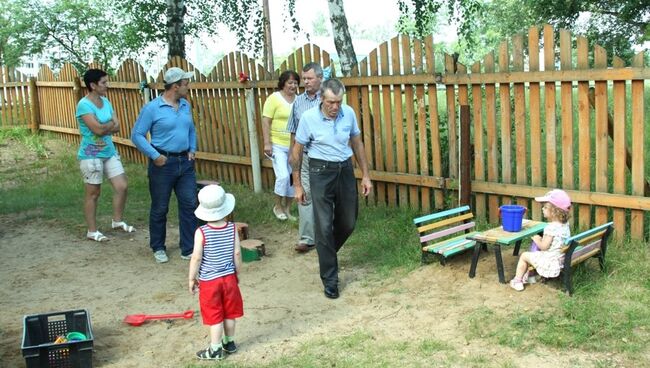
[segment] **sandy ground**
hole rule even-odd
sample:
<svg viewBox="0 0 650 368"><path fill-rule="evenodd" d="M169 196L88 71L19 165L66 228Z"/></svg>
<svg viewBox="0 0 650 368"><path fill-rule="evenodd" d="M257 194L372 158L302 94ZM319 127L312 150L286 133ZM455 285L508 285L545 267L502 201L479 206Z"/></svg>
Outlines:
<svg viewBox="0 0 650 368"><path fill-rule="evenodd" d="M455 257L445 268L436 263L423 266L406 275L379 281L368 269L341 267L341 299L331 300L324 298L319 278L316 252L298 255L291 249L296 237L295 230L283 232L270 228L250 228L250 236L265 241L267 254L261 261L245 263L239 280L244 299L245 316L238 321L236 337L240 351L227 359L245 363L263 363L297 351L302 344L317 339L345 335L363 329L380 342L386 343L431 338L454 346L454 353L463 356L486 356L494 363L510 361L519 366L556 367L594 366L605 361L611 366L632 366L609 354L548 350L540 347L524 354L509 348L491 345L480 339L466 340L467 315L483 306L497 311L502 308L534 308L537 303L554 303L557 299L557 285L534 285L521 294L498 282L493 254L482 254L475 279L468 279L470 254ZM181 260L177 246L168 247L171 262L161 265L155 263L148 245L147 223L134 223L138 231L131 234L114 231L104 231L111 241L101 244L84 239L82 234L71 233L50 222L29 224L14 217L0 217L0 363L0 367L20 367L25 365L21 353L22 323L24 315L80 309L87 309L91 316L94 339L94 367L181 367L196 361L193 354L210 340L198 314L191 320L151 321L140 327L132 327L122 322L125 315L138 313L155 314L198 310L198 299L186 291L188 261ZM1 171L36 158L14 143L0 148ZM503 254L507 278L511 275L517 258ZM178 229L169 227L167 244L178 244ZM347 248L362 245L350 244L342 248L343 259ZM3 182L0 191L14 184ZM60 150L51 146L51 154L56 155Z"/></svg>
<svg viewBox="0 0 650 368"><path fill-rule="evenodd" d="M316 252L299 256L290 247L295 233L268 233L262 229L251 229L251 236L265 241L268 255L260 261L244 264L240 282L245 304L245 316L238 322L237 335L240 352L227 358L242 362L267 362L284 354L289 354L308 340L346 334L363 327L379 339L421 339L426 336L453 344L461 355L488 354L497 359L511 359L518 364L542 367L570 367L581 361L592 367L595 359L606 359L606 355L538 350L523 357L508 348L488 346L477 340L466 341L460 325L466 322L466 314L481 306L494 309L511 307L515 302L530 307L543 298L556 298L557 289L552 285L541 285L529 288L525 293L517 293L497 282L493 256L485 254L481 259L476 279L468 279L469 254L458 257L445 267L436 264L426 265L399 279L382 281L374 280L362 269L343 269L341 273L342 294L339 300L329 300L323 296L318 275ZM112 240L102 244L85 240L78 234L70 234L49 224L25 225L2 219L0 237L0 278L2 286L0 290L0 357L3 367L17 367L25 365L20 350L23 315L86 308L91 314L94 337L94 366L99 367L179 367L193 361L192 354L208 342L207 332L198 316L191 320L153 321L138 328L122 323L124 315L134 313L173 313L198 309L197 298L186 291L187 261L180 260L178 247L169 248L170 262L162 265L156 264L148 247L148 233L142 224L136 233L105 232ZM515 257L505 255L507 270L513 270ZM169 229L171 245L178 241L176 229Z"/></svg>

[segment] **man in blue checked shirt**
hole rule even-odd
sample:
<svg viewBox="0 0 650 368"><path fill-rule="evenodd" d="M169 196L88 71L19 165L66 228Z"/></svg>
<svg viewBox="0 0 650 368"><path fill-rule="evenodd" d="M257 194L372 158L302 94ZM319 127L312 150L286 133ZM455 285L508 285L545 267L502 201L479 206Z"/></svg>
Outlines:
<svg viewBox="0 0 650 368"><path fill-rule="evenodd" d="M182 259L190 260L193 250L193 237L198 223L193 213L197 206L196 179L194 161L197 144L196 134L190 105L187 99L189 80L194 74L173 66L164 73L165 92L143 107L133 129L131 138L136 147L149 158L148 172L151 203L149 221L150 243L156 262L163 263L168 261L165 242L168 207L172 190L174 191L178 202L179 231L180 235L179 244ZM146 139L147 133L151 134L151 142Z"/></svg>
<svg viewBox="0 0 650 368"><path fill-rule="evenodd" d="M321 100L320 95L320 89L323 77L323 69L319 64L312 62L305 65L302 70L302 79L304 87L304 92L295 98L288 121L287 129L291 134L293 144L300 119L304 112L314 107L319 106ZM314 229L314 221L309 180L309 166L308 147L304 147L302 161L300 180L304 193L304 201L298 204L299 216L299 238L298 243L295 247L295 251L301 253L305 253L315 248Z"/></svg>
<svg viewBox="0 0 650 368"><path fill-rule="evenodd" d="M321 279L323 283L325 296L332 299L339 298L338 279L338 264L337 253L354 230L358 213L358 195L351 157L353 153L362 172L361 186L363 195L367 196L372 189L364 148L354 111L349 106L341 104L345 90L342 83L336 79L331 79L322 83L320 105L305 112L300 119L290 159L294 180L295 198L300 204L305 200L304 191L300 182L300 170L304 146L309 146L309 177L314 217L314 226L316 246L318 254Z"/></svg>

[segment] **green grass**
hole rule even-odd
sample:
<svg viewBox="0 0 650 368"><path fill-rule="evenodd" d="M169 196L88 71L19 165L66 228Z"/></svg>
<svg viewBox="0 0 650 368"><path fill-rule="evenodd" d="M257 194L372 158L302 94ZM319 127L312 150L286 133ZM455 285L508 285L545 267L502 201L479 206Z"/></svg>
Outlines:
<svg viewBox="0 0 650 368"><path fill-rule="evenodd" d="M553 300L541 301L535 310L507 310L497 311L486 308L478 308L467 317L468 339L488 339L495 343L525 351L533 349L539 343L551 348L562 349L578 349L596 352L622 353L633 360L646 353L646 343L650 337L650 310L647 306L650 302L650 282L647 275L650 271L650 251L646 243L638 242L613 242L608 250L606 271L601 273L595 260L583 264L578 268L575 278L576 292L572 298L560 293L559 301ZM550 280L552 284L559 286L558 280Z"/></svg>
<svg viewBox="0 0 650 368"><path fill-rule="evenodd" d="M557 297L541 300L536 308L526 310L518 307L501 309L479 306L458 325L458 331L468 342L477 341L488 346L500 345L523 352L534 351L541 346L557 350L574 349L622 356L627 362L647 361L647 342L650 336L650 249L646 243L636 241L614 242L609 247L606 272L600 272L594 259L576 271L574 297L568 297L563 294L557 281L550 281L550 287L559 289ZM255 365L240 365L227 360L218 364L224 367L388 367L394 366L475 367L515 367L513 362L489 356L464 355L452 344L428 336L406 342L391 336L377 336L373 332L353 330L347 335L305 341L295 352L272 361ZM75 155L76 147L68 146L67 152L46 156L10 171L0 170L0 182L14 180L13 186L0 192L0 215L10 215L19 221L52 220L81 234L85 226L81 209L83 188ZM395 279L419 267L420 255L417 249L417 236L411 221L417 214L414 210L362 204L356 229L341 256L341 266L366 270L369 279ZM269 213L274 199L269 191L257 194L245 186L224 184L227 190L235 194L237 201L235 216L248 222L252 228L271 228L275 231L287 231L298 228L296 223L277 223ZM144 224L148 222L149 200L145 166L126 163L129 180L129 195L125 216L131 222ZM98 211L99 224L110 222L111 194L110 185L104 184ZM52 137L3 131L0 143L8 139L42 145ZM176 222L176 205L170 205L170 222ZM605 359L597 362L597 366L610 367L613 361ZM395 298L406 297L395 291ZM434 264L425 267L440 267Z"/></svg>

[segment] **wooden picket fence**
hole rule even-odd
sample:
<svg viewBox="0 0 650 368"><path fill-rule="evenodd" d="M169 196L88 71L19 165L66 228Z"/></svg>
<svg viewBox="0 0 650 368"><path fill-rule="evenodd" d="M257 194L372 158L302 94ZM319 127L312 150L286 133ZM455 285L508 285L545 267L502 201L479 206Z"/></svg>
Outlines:
<svg viewBox="0 0 650 368"><path fill-rule="evenodd" d="M453 57L435 51L432 36L420 41L401 35L381 44L357 65L350 77L340 78L347 87L346 101L356 112L376 189L369 202L417 208L424 212L453 205L461 182L460 170L471 163L472 207L477 216L497 224L499 204L519 203L529 208L531 218L541 219L541 206L531 199L557 186L568 191L575 203L572 215L573 225L580 230L613 219L618 237L647 238L650 224L644 148L646 138L645 85L650 75L641 52L628 67L618 58L608 67L606 51L597 46L590 52L586 39L548 26L530 29L527 35L517 35L471 67L456 63ZM279 73L287 69L299 70L311 60L330 67L330 54L309 43L291 54L278 70L271 72L243 54L234 51L223 58L208 75L203 75L185 60L173 59L164 67L178 66L196 73L189 92L198 136L197 172L223 182L252 184L251 157L245 93L248 88L255 92L255 127L261 133L261 110L266 97L275 90ZM57 76L44 66L35 80L14 76L15 82L0 79L5 101L22 96L22 103L8 105L10 109L22 104L22 116L12 110L9 120L2 117L3 128L11 121L56 133L75 143L79 139L74 113L77 100L86 93L76 71L67 64ZM110 80L109 96L121 123L121 131L114 138L122 156L133 162L147 162L130 141L131 129L146 98L141 88L144 81L154 99L163 89L162 72L151 79L136 62L127 59ZM470 106L470 145L460 146L460 106ZM273 174L270 161L262 160L264 186L272 188ZM459 162L460 150L471 149L471 161ZM251 78L247 83L238 82L241 71ZM15 97L6 97L11 88L16 88Z"/></svg>

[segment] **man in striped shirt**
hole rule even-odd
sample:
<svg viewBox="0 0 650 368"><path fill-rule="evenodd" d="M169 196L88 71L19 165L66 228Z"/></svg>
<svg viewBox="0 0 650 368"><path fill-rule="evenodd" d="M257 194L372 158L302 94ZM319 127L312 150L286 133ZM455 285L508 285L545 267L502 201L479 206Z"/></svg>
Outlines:
<svg viewBox="0 0 650 368"><path fill-rule="evenodd" d="M302 72L302 78L304 85L304 92L296 97L290 113L287 126L287 131L291 132L291 145L293 145L296 133L300 119L304 112L312 108L320 105L320 89L323 76L323 69L318 63L310 62L303 67ZM305 202L298 204L299 214L299 241L295 248L297 252L304 253L315 248L313 211L311 199L311 194L309 182L309 158L307 154L309 147L305 147L303 153L300 180L305 193Z"/></svg>

